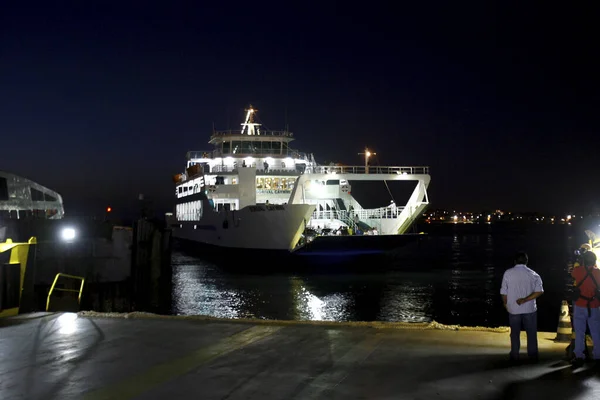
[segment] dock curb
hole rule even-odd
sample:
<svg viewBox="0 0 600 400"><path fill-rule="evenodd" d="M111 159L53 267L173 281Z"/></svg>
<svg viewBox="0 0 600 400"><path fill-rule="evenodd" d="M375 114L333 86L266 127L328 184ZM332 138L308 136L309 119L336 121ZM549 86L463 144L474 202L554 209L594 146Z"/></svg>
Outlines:
<svg viewBox="0 0 600 400"><path fill-rule="evenodd" d="M327 321L299 321L256 319L234 319L220 318L202 315L182 316L164 315L142 312L120 313L105 313L90 311L80 311L77 316L88 318L138 319L166 319L177 320L217 322L238 323L260 325L309 326L354 327L359 328L389 329L412 330L435 330L458 331L470 331L500 333L509 333L509 327L499 327L495 328L474 326L446 325L433 321L426 323L394 322L376 321L355 321L349 322Z"/></svg>

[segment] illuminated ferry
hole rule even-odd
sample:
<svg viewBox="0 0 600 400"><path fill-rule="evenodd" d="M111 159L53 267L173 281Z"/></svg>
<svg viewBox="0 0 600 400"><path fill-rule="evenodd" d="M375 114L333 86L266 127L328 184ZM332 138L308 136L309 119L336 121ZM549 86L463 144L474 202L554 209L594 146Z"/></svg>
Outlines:
<svg viewBox="0 0 600 400"><path fill-rule="evenodd" d="M429 167L369 166L370 150L364 151L365 166L326 166L317 164L313 155L301 152L289 147L295 136L289 131L265 131L257 121L257 111L251 106L247 110L240 130L213 131L209 143L214 146L212 150L188 152L186 170L174 176L176 204L174 212L166 215L175 238L215 247L235 249L276 250L293 252L306 243L304 233L309 230L348 235L360 234L385 236L404 234L428 205L427 189L430 181ZM417 181L416 187L405 206L388 205L374 209L364 209L352 195L351 181Z"/></svg>

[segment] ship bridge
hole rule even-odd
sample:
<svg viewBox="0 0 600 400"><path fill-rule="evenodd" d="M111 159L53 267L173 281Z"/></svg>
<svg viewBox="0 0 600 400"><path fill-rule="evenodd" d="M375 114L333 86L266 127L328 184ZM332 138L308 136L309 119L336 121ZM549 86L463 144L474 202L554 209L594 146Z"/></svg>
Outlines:
<svg viewBox="0 0 600 400"><path fill-rule="evenodd" d="M203 151L188 151L187 156L187 168L197 164L201 164L206 174L236 175L239 167L255 167L258 174L271 175L298 175L316 164L313 155L301 152L290 147L289 143L295 139L293 133L286 129L277 131L261 129L262 124L257 122L257 110L250 106L246 111L246 117L240 129L234 130L213 131L209 143L213 145L214 149Z"/></svg>
<svg viewBox="0 0 600 400"><path fill-rule="evenodd" d="M261 128L262 124L257 122L257 110L250 106L246 111L246 116L245 120L241 125L241 129L233 130L214 131L209 141L215 147L213 154L216 152L220 157L226 157L230 156L234 157L247 156L264 157L268 156L273 157L287 157L295 151L289 148L289 143L294 140L293 133L286 130L279 131L263 130Z"/></svg>

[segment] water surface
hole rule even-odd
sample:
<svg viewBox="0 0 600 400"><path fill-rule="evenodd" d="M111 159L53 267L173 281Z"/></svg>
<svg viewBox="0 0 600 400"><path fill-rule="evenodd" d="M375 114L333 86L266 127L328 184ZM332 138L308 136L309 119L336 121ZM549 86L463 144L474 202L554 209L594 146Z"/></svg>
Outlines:
<svg viewBox="0 0 600 400"><path fill-rule="evenodd" d="M562 225L533 225L525 228L509 229L490 226L476 230L458 225L445 228L426 237L419 246L384 261L377 257L376 263L386 263L372 273L368 262L364 262L364 268L353 268L351 272L303 271L263 274L257 273L258 263L251 273L232 272L225 266L180 252L173 253L173 314L192 315L198 314L229 318L249 318L299 320L428 322L434 320L446 324L493 326L507 325L507 319L499 293L502 275L507 267L511 266L514 253L519 250L527 250L530 256L530 266L540 273L544 281L545 293L538 301L540 330L555 331L567 276L566 269L574 246L579 238L573 239L570 227ZM239 260L252 268L251 260Z"/></svg>

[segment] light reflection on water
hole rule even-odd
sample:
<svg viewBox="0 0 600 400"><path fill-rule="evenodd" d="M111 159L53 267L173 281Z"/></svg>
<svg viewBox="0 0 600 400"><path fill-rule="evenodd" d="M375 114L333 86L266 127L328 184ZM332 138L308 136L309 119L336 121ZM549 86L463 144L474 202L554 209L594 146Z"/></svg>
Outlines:
<svg viewBox="0 0 600 400"><path fill-rule="evenodd" d="M381 275L347 274L337 274L313 276L303 276L279 274L273 275L248 275L223 272L215 265L181 253L173 253L173 312L179 315L207 315L215 317L302 320L345 321L368 320L424 322L431 321L433 317L433 300L434 289L433 280L439 281L443 275L436 277L432 275L423 282L422 274L410 275L400 272Z"/></svg>
<svg viewBox="0 0 600 400"><path fill-rule="evenodd" d="M530 254L531 266L541 274L544 280L546 293L538 302L540 329L552 330L556 328L556 320L563 294L565 257L567 241L559 235L541 240L539 231L533 235L496 235L488 234L430 237L418 252L390 262L389 268L380 273L293 274L287 273L264 275L245 274L228 272L216 265L182 253L173 253L173 313L181 315L207 315L216 317L298 320L349 321L383 321L428 322L433 320L449 324L497 326L506 324L506 315L500 302L499 287L503 272L511 263L514 251L525 248ZM419 271L406 271L406 265L422 267Z"/></svg>
<svg viewBox="0 0 600 400"><path fill-rule="evenodd" d="M432 284L424 284L411 281L406 281L389 285L384 293L380 314L377 320L386 321L419 322L428 322L432 321L434 288Z"/></svg>
<svg viewBox="0 0 600 400"><path fill-rule="evenodd" d="M349 300L347 295L339 293L324 296L320 298L313 294L304 286L298 277L291 278L293 287L295 287L294 294L294 302L297 314L295 319L300 320L342 321L348 320L347 309Z"/></svg>

